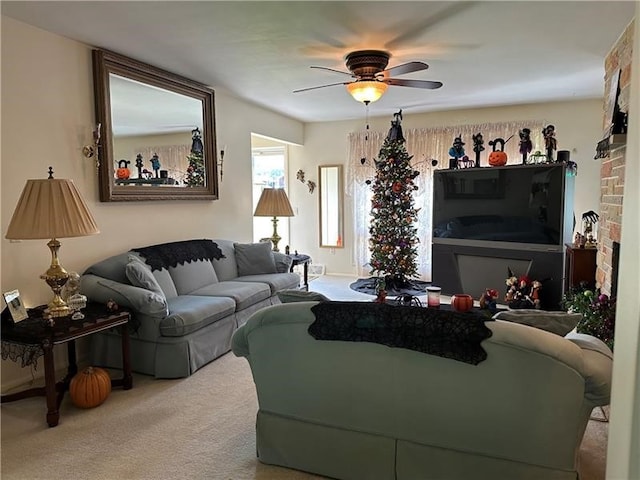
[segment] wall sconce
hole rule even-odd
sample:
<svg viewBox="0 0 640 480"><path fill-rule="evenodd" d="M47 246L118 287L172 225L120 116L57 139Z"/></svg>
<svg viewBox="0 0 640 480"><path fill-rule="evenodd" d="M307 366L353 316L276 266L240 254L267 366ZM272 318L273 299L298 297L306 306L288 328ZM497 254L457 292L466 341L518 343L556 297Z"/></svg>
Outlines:
<svg viewBox="0 0 640 480"><path fill-rule="evenodd" d="M85 145L82 150L83 154L86 158L91 158L96 157L96 169L98 169L100 165L99 160L99 151L101 135L101 123L98 123L96 127L93 131L93 145Z"/></svg>
<svg viewBox="0 0 640 480"><path fill-rule="evenodd" d="M220 150L218 165L220 173L220 181L222 181L223 173L223 164L224 160L225 152L227 148L225 144L222 150Z"/></svg>

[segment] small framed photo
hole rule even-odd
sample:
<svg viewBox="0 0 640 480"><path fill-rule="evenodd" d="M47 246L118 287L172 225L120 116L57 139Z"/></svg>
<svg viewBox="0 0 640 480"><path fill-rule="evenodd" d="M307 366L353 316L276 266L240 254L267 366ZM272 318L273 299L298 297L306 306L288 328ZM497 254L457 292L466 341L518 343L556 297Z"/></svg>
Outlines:
<svg viewBox="0 0 640 480"><path fill-rule="evenodd" d="M4 298L14 323L16 323L25 319L28 318L28 315L25 307L22 301L18 290L13 290L8 292L3 293Z"/></svg>

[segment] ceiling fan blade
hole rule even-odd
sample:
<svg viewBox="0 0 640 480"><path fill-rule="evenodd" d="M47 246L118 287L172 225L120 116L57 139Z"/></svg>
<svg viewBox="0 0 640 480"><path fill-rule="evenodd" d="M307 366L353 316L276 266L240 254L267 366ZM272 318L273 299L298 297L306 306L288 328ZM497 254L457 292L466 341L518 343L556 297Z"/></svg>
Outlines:
<svg viewBox="0 0 640 480"><path fill-rule="evenodd" d="M385 83L389 85L410 87L428 89L435 89L439 88L443 86L442 82L435 81L415 80L401 79L389 78L381 80Z"/></svg>
<svg viewBox="0 0 640 480"><path fill-rule="evenodd" d="M325 70L337 73L348 75L354 78L356 77L352 74L352 73L321 66L310 66L310 68L314 69L318 69Z"/></svg>
<svg viewBox="0 0 640 480"><path fill-rule="evenodd" d="M414 61L410 62L389 68L380 73L385 77L383 78L388 78L394 75L400 75L428 69L429 65L424 62Z"/></svg>
<svg viewBox="0 0 640 480"><path fill-rule="evenodd" d="M318 86L294 90L293 93L297 93L316 89L322 88L339 85L345 85L353 82L337 82L339 83L335 83Z"/></svg>

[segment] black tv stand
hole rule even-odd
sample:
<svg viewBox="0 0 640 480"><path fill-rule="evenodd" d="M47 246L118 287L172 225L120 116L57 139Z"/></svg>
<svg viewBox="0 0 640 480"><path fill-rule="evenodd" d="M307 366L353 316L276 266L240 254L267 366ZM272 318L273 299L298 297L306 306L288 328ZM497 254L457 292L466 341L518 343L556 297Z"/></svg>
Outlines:
<svg viewBox="0 0 640 480"><path fill-rule="evenodd" d="M505 280L508 276L509 269L517 276L526 275L532 280L544 281L541 291L541 305L544 310L558 310L563 291L564 255L562 251L531 249L525 248L497 248L456 244L433 244L433 284L440 286L443 294L450 295L458 293L469 293L477 299L486 289L491 288L498 290L502 301L506 290Z"/></svg>

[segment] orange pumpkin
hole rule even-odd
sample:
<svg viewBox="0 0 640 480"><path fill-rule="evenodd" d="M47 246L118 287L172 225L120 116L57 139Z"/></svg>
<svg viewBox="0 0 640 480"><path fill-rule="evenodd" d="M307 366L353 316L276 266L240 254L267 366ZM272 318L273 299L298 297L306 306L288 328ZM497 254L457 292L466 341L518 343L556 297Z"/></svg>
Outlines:
<svg viewBox="0 0 640 480"><path fill-rule="evenodd" d="M472 296L467 294L456 294L451 297L451 305L454 310L458 312L464 312L468 311L472 309L474 300Z"/></svg>
<svg viewBox="0 0 640 480"><path fill-rule="evenodd" d="M131 163L131 162L123 159L118 162L119 167L118 168L116 172L116 175L118 179L122 179L124 180L129 179L130 175L130 170L127 165Z"/></svg>
<svg viewBox="0 0 640 480"><path fill-rule="evenodd" d="M90 366L79 372L73 377L70 383L69 390L71 399L74 405L80 408L93 408L103 403L111 392L111 381L109 373L104 369Z"/></svg>
<svg viewBox="0 0 640 480"><path fill-rule="evenodd" d="M506 165L507 161L507 154L503 151L493 151L489 153L488 161L489 165L494 166L501 166Z"/></svg>

